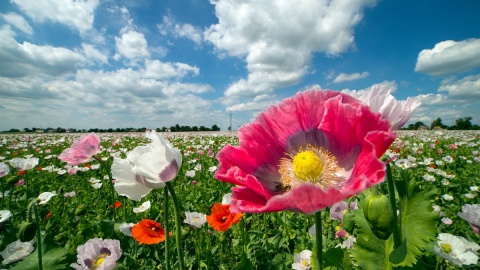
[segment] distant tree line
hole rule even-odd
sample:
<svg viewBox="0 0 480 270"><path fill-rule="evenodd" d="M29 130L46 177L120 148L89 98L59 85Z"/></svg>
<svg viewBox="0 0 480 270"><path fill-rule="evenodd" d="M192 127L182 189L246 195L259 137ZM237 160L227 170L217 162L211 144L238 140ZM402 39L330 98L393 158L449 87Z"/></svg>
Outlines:
<svg viewBox="0 0 480 270"><path fill-rule="evenodd" d="M22 130L16 129L12 129L2 132L9 132L13 133L20 132L32 133L36 132L49 133L68 133L89 132L102 133L125 132L144 132L148 129L146 127L138 128L120 128L112 129L114 128L102 129L94 128L88 129L62 128L61 127L55 128L48 127L44 129L42 128L34 128L25 128ZM158 132L190 132L213 131L220 131L220 128L215 124L210 128L203 126L181 126L178 124L169 128L165 127L154 129Z"/></svg>
<svg viewBox="0 0 480 270"><path fill-rule="evenodd" d="M436 129L461 130L480 130L480 126L476 124L471 124L472 117L464 117L456 120L454 125L450 126L444 125L442 122L441 118L436 118L430 125L430 126L425 125L423 122L419 121L413 124L410 124L406 127L402 128L402 130L407 130L430 129Z"/></svg>

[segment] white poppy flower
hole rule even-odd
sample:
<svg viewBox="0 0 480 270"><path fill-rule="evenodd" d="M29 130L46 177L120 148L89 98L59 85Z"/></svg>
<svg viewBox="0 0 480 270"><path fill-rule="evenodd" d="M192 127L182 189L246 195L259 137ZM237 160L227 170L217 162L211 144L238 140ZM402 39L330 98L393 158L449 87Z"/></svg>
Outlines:
<svg viewBox="0 0 480 270"><path fill-rule="evenodd" d="M136 208L133 208L133 212L136 213L140 213L144 212L150 208L151 206L150 200L143 203L143 204Z"/></svg>
<svg viewBox="0 0 480 270"><path fill-rule="evenodd" d="M39 200L38 204L44 204L48 202L52 197L57 195L55 191L53 192L44 192L39 195L37 199Z"/></svg>
<svg viewBox="0 0 480 270"><path fill-rule="evenodd" d="M310 269L311 267L311 261L312 251L308 250L303 250L303 251L297 254L294 254L294 263L292 264L292 268L296 270L303 270Z"/></svg>
<svg viewBox="0 0 480 270"><path fill-rule="evenodd" d="M206 223L206 214L204 214L196 212L185 212L186 217L184 221L184 223L186 223L194 227L199 228L204 224Z"/></svg>

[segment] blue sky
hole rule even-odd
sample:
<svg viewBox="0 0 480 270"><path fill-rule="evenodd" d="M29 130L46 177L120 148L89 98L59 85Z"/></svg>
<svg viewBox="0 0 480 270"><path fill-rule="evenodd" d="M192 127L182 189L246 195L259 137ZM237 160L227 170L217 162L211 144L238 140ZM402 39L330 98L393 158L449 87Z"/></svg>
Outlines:
<svg viewBox="0 0 480 270"><path fill-rule="evenodd" d="M411 118L410 122L422 121L428 125L439 116L444 124L451 125L460 117L471 116L474 123L480 123L480 3L472 0L408 1L394 0L238 1L230 0L208 1L150 0L136 1L62 0L11 0L0 2L0 130L40 127L106 128L129 127L168 127L176 124L209 127L216 124L226 131L232 114L234 129L250 121L262 110L304 89L363 90L379 83L390 84L396 99L422 98L422 105Z"/></svg>

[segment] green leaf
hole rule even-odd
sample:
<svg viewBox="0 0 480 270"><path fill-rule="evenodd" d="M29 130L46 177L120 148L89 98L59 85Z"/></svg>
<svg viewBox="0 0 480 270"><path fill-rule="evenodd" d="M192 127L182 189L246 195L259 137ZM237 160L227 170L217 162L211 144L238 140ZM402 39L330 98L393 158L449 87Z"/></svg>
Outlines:
<svg viewBox="0 0 480 270"><path fill-rule="evenodd" d="M45 241L42 241L42 263L43 269L48 270L59 270L66 269L67 267L66 257L67 253L65 249L57 247ZM10 270L38 270L38 248L35 251L26 257L20 262Z"/></svg>
<svg viewBox="0 0 480 270"><path fill-rule="evenodd" d="M405 196L401 198L401 207L402 211L401 216L401 230L402 238L406 247L405 261L398 263L394 265L412 267L417 261L417 257L421 256L435 238L436 234L436 225L437 215L432 212L432 205L430 198L436 193L434 189L424 191L411 187L411 195L410 199Z"/></svg>
<svg viewBox="0 0 480 270"><path fill-rule="evenodd" d="M323 255L324 266L329 266L336 267L340 269L345 269L343 265L344 259L344 251L340 248L331 248L326 251Z"/></svg>

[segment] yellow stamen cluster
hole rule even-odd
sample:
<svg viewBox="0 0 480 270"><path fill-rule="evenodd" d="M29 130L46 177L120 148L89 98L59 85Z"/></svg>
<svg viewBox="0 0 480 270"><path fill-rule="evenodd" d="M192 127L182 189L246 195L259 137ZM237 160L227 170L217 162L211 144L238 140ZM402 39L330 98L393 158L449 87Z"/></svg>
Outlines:
<svg viewBox="0 0 480 270"><path fill-rule="evenodd" d="M451 245L447 243L443 243L440 245L443 251L447 254L451 252Z"/></svg>
<svg viewBox="0 0 480 270"><path fill-rule="evenodd" d="M109 254L105 254L103 253L99 255L93 262L91 270L92 269L94 270L97 269L101 266L105 259L108 255Z"/></svg>
<svg viewBox="0 0 480 270"><path fill-rule="evenodd" d="M305 148L301 147L296 151L292 151L291 154L286 154L286 157L280 160L279 168L279 172L281 176L281 184L277 190L287 189L303 182L307 182L312 183L322 188L334 187L338 187L343 179L336 174L340 169L336 158L329 152L320 147L309 145Z"/></svg>
<svg viewBox="0 0 480 270"><path fill-rule="evenodd" d="M312 151L308 150L301 152L294 156L293 161L293 171L295 176L300 179L306 181L310 181L313 179L317 179L321 174L323 170L323 164L319 157Z"/></svg>

